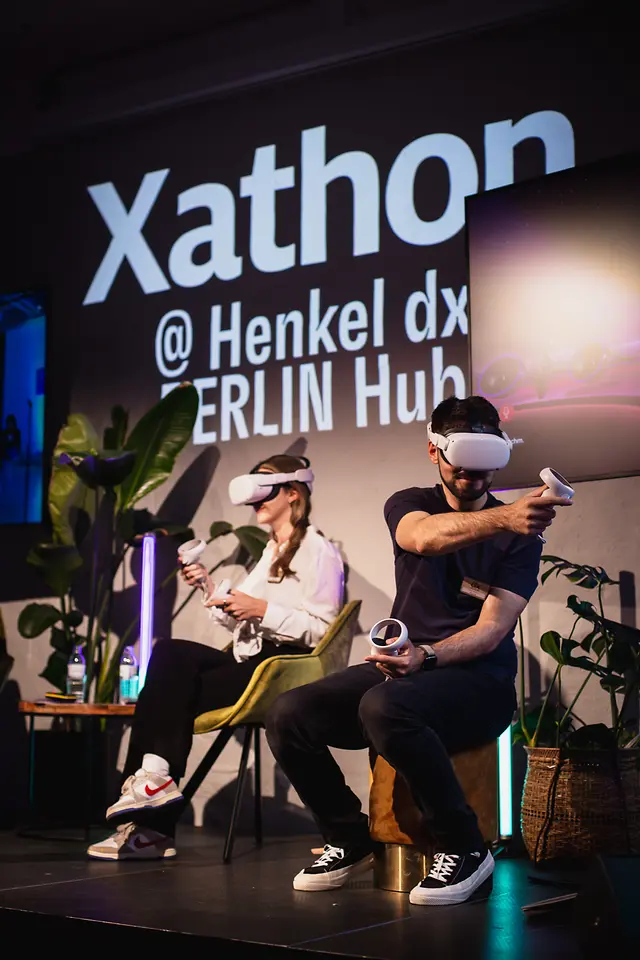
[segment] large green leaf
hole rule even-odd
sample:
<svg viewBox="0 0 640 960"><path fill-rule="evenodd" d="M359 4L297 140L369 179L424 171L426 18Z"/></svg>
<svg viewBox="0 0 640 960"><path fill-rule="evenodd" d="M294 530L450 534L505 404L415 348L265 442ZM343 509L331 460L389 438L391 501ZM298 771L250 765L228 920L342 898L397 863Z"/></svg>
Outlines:
<svg viewBox="0 0 640 960"><path fill-rule="evenodd" d="M66 685L66 677L68 656L58 650L53 650L43 671L39 676L45 679L55 688L65 693Z"/></svg>
<svg viewBox="0 0 640 960"><path fill-rule="evenodd" d="M59 464L61 454L75 455L97 453L99 441L97 433L88 419L82 414L71 414L66 424L60 431L53 455L52 470L48 493L48 507L53 529L54 540L64 544L73 544L75 540L73 527L70 516L72 509L84 510L91 516L93 508L93 496L77 475L72 466Z"/></svg>
<svg viewBox="0 0 640 960"><path fill-rule="evenodd" d="M171 523L153 514L145 508L140 509L127 509L119 516L117 525L118 533L124 542L130 545L139 545L139 540L145 533L156 532L169 537L176 537L182 542L193 538L193 531L184 525Z"/></svg>
<svg viewBox="0 0 640 960"><path fill-rule="evenodd" d="M112 488L121 484L133 469L136 457L134 451L125 451L109 457L91 454L74 454L62 453L59 459L60 465L70 467L87 487L93 490L99 487Z"/></svg>
<svg viewBox="0 0 640 960"><path fill-rule="evenodd" d="M29 603L21 612L18 618L18 630L22 636L29 639L37 637L62 619L62 611L50 604Z"/></svg>
<svg viewBox="0 0 640 960"><path fill-rule="evenodd" d="M555 631L547 631L542 636L540 640L540 648L549 655L558 663L562 665L565 663L561 653L561 645L562 639L559 633Z"/></svg>
<svg viewBox="0 0 640 960"><path fill-rule="evenodd" d="M604 724L599 723L597 724L585 725L570 733L565 742L565 747L573 749L612 749L615 745L615 736L613 731Z"/></svg>
<svg viewBox="0 0 640 960"><path fill-rule="evenodd" d="M75 546L56 543L43 543L32 548L27 557L27 562L39 569L40 574L56 596L62 596L68 593L76 571L82 566L83 561Z"/></svg>
<svg viewBox="0 0 640 960"><path fill-rule="evenodd" d="M269 539L269 534L265 531L258 527L247 525L234 528L234 533L238 539L241 545L251 557L255 561L259 560Z"/></svg>
<svg viewBox="0 0 640 960"><path fill-rule="evenodd" d="M578 616L591 622L596 623L600 619L594 607L590 602L581 600L575 595L570 595L567 600L567 607Z"/></svg>
<svg viewBox="0 0 640 960"><path fill-rule="evenodd" d="M126 440L125 449L136 452L136 460L132 471L119 488L118 510L129 508L163 483L170 476L178 455L191 437L199 406L198 392L193 384L184 383L170 392L140 419Z"/></svg>
<svg viewBox="0 0 640 960"><path fill-rule="evenodd" d="M228 521L215 521L210 525L209 535L210 541L213 541L232 532L234 527Z"/></svg>

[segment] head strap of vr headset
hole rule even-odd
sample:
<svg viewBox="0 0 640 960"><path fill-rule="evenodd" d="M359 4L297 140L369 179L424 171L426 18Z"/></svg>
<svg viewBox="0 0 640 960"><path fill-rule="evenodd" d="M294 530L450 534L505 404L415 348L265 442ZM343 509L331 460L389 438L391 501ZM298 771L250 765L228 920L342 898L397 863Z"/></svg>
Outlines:
<svg viewBox="0 0 640 960"><path fill-rule="evenodd" d="M292 472L282 473L273 473L266 471L261 471L262 467L269 463L270 458L266 458L259 463L250 471L250 475L256 475L261 474L265 479L261 482L267 486L274 486L289 482L295 481L309 485L313 483L314 479L314 475L310 466L310 462L306 457L300 456L294 458L299 460L303 466L301 469Z"/></svg>
<svg viewBox="0 0 640 960"><path fill-rule="evenodd" d="M468 434L494 436L499 438L505 441L510 449L516 444L521 443L521 440L511 440L504 431L487 426L481 425L469 425L462 429L457 429L450 431L445 435L433 431L431 421L427 426L427 431L428 439L439 449L445 453L452 439L456 435L467 433Z"/></svg>

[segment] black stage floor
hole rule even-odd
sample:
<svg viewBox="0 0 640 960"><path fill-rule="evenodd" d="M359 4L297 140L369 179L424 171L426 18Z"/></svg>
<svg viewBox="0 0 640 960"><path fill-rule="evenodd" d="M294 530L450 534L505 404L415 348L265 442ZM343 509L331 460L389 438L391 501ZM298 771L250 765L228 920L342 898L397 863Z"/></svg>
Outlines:
<svg viewBox="0 0 640 960"><path fill-rule="evenodd" d="M312 837L267 841L258 851L249 839L238 838L232 864L222 865L222 838L188 827L179 834L179 858L165 862L100 862L88 860L79 841L25 839L9 833L0 834L0 934L5 945L9 933L24 954L34 947L50 951L58 944L74 951L88 949L102 958L109 950L140 946L147 950L178 948L181 960L213 950L217 958L309 958L340 956L402 960L419 956L460 960L530 960L534 958L578 960L581 956L568 916L563 911L536 922L527 919L521 906L571 891L571 881L544 879L524 860L498 859L491 899L452 907L428 908L410 906L407 896L374 889L369 877L335 892L304 894L292 890L291 877L311 859L310 849L317 841Z"/></svg>

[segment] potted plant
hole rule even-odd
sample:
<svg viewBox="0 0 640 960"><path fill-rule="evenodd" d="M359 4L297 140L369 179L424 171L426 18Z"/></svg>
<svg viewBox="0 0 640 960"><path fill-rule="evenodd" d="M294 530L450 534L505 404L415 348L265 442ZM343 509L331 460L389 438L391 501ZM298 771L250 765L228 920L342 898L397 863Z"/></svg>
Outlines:
<svg viewBox="0 0 640 960"><path fill-rule="evenodd" d="M193 384L182 384L151 408L129 432L127 412L121 407L114 407L100 446L97 432L85 415L72 414L60 432L55 450L47 499L53 535L51 542L37 545L26 560L38 568L57 602L28 604L19 616L18 627L24 638L36 637L49 630L53 650L41 675L57 689L64 690L68 657L75 645L83 645L87 668L87 695L100 704L113 700L120 658L125 647L136 640L140 617L135 611L118 630L114 613L121 595L116 589L117 578L147 532L176 539L175 546L194 535L185 525L173 525L137 505L141 499L169 479L178 457L191 435L198 409L198 394ZM259 558L266 542L267 534L255 526L234 527L220 520L211 525L207 543L230 534L243 549L245 563ZM175 580L178 565L172 562L168 573L156 587L157 599ZM177 616L194 594L193 590L172 616ZM228 561L224 559L210 571Z"/></svg>
<svg viewBox="0 0 640 960"><path fill-rule="evenodd" d="M552 629L541 636L540 648L556 662L553 676L541 703L527 711L524 695L524 672L521 668L520 715L513 728L514 742L523 742L528 756L521 811L522 835L527 851L534 862L602 853L610 854L640 852L640 786L638 777L639 739L635 727L637 720L629 709L638 694L640 678L640 631L606 617L603 602L603 587L616 584L601 567L573 563L555 556L542 556L547 567L541 579L562 575L581 589L597 592L595 604L571 594L566 603L574 621L567 637ZM580 699L589 683L598 682L608 700L610 723L585 724L577 713ZM582 671L584 675L574 696L565 704L562 685L568 671ZM520 624L521 652L524 648Z"/></svg>

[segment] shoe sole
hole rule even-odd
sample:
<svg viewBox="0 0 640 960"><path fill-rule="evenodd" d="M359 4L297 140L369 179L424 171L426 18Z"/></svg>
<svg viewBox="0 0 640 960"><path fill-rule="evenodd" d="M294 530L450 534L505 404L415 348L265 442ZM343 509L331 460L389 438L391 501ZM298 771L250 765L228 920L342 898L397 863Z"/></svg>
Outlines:
<svg viewBox="0 0 640 960"><path fill-rule="evenodd" d="M293 886L295 890L307 892L317 892L336 889L341 887L354 875L365 872L373 866L374 858L372 854L366 858L351 866L325 874L315 875L305 875L303 871L294 877Z"/></svg>
<svg viewBox="0 0 640 960"><path fill-rule="evenodd" d="M137 861L162 859L175 857L178 851L174 848L168 848L162 853L151 854L146 856L139 854L132 853L121 856L118 851L109 852L87 851L89 857L94 859L116 861L133 860Z"/></svg>
<svg viewBox="0 0 640 960"><path fill-rule="evenodd" d="M489 852L485 859L473 876L451 888L433 889L425 889L418 885L411 890L409 900L411 904L422 905L453 905L465 902L488 880L492 877L495 862Z"/></svg>
<svg viewBox="0 0 640 960"><path fill-rule="evenodd" d="M183 800L183 795L176 791L165 796L145 801L140 801L125 807L125 806L114 805L107 810L106 819L107 820L124 815L150 809L157 809Z"/></svg>

